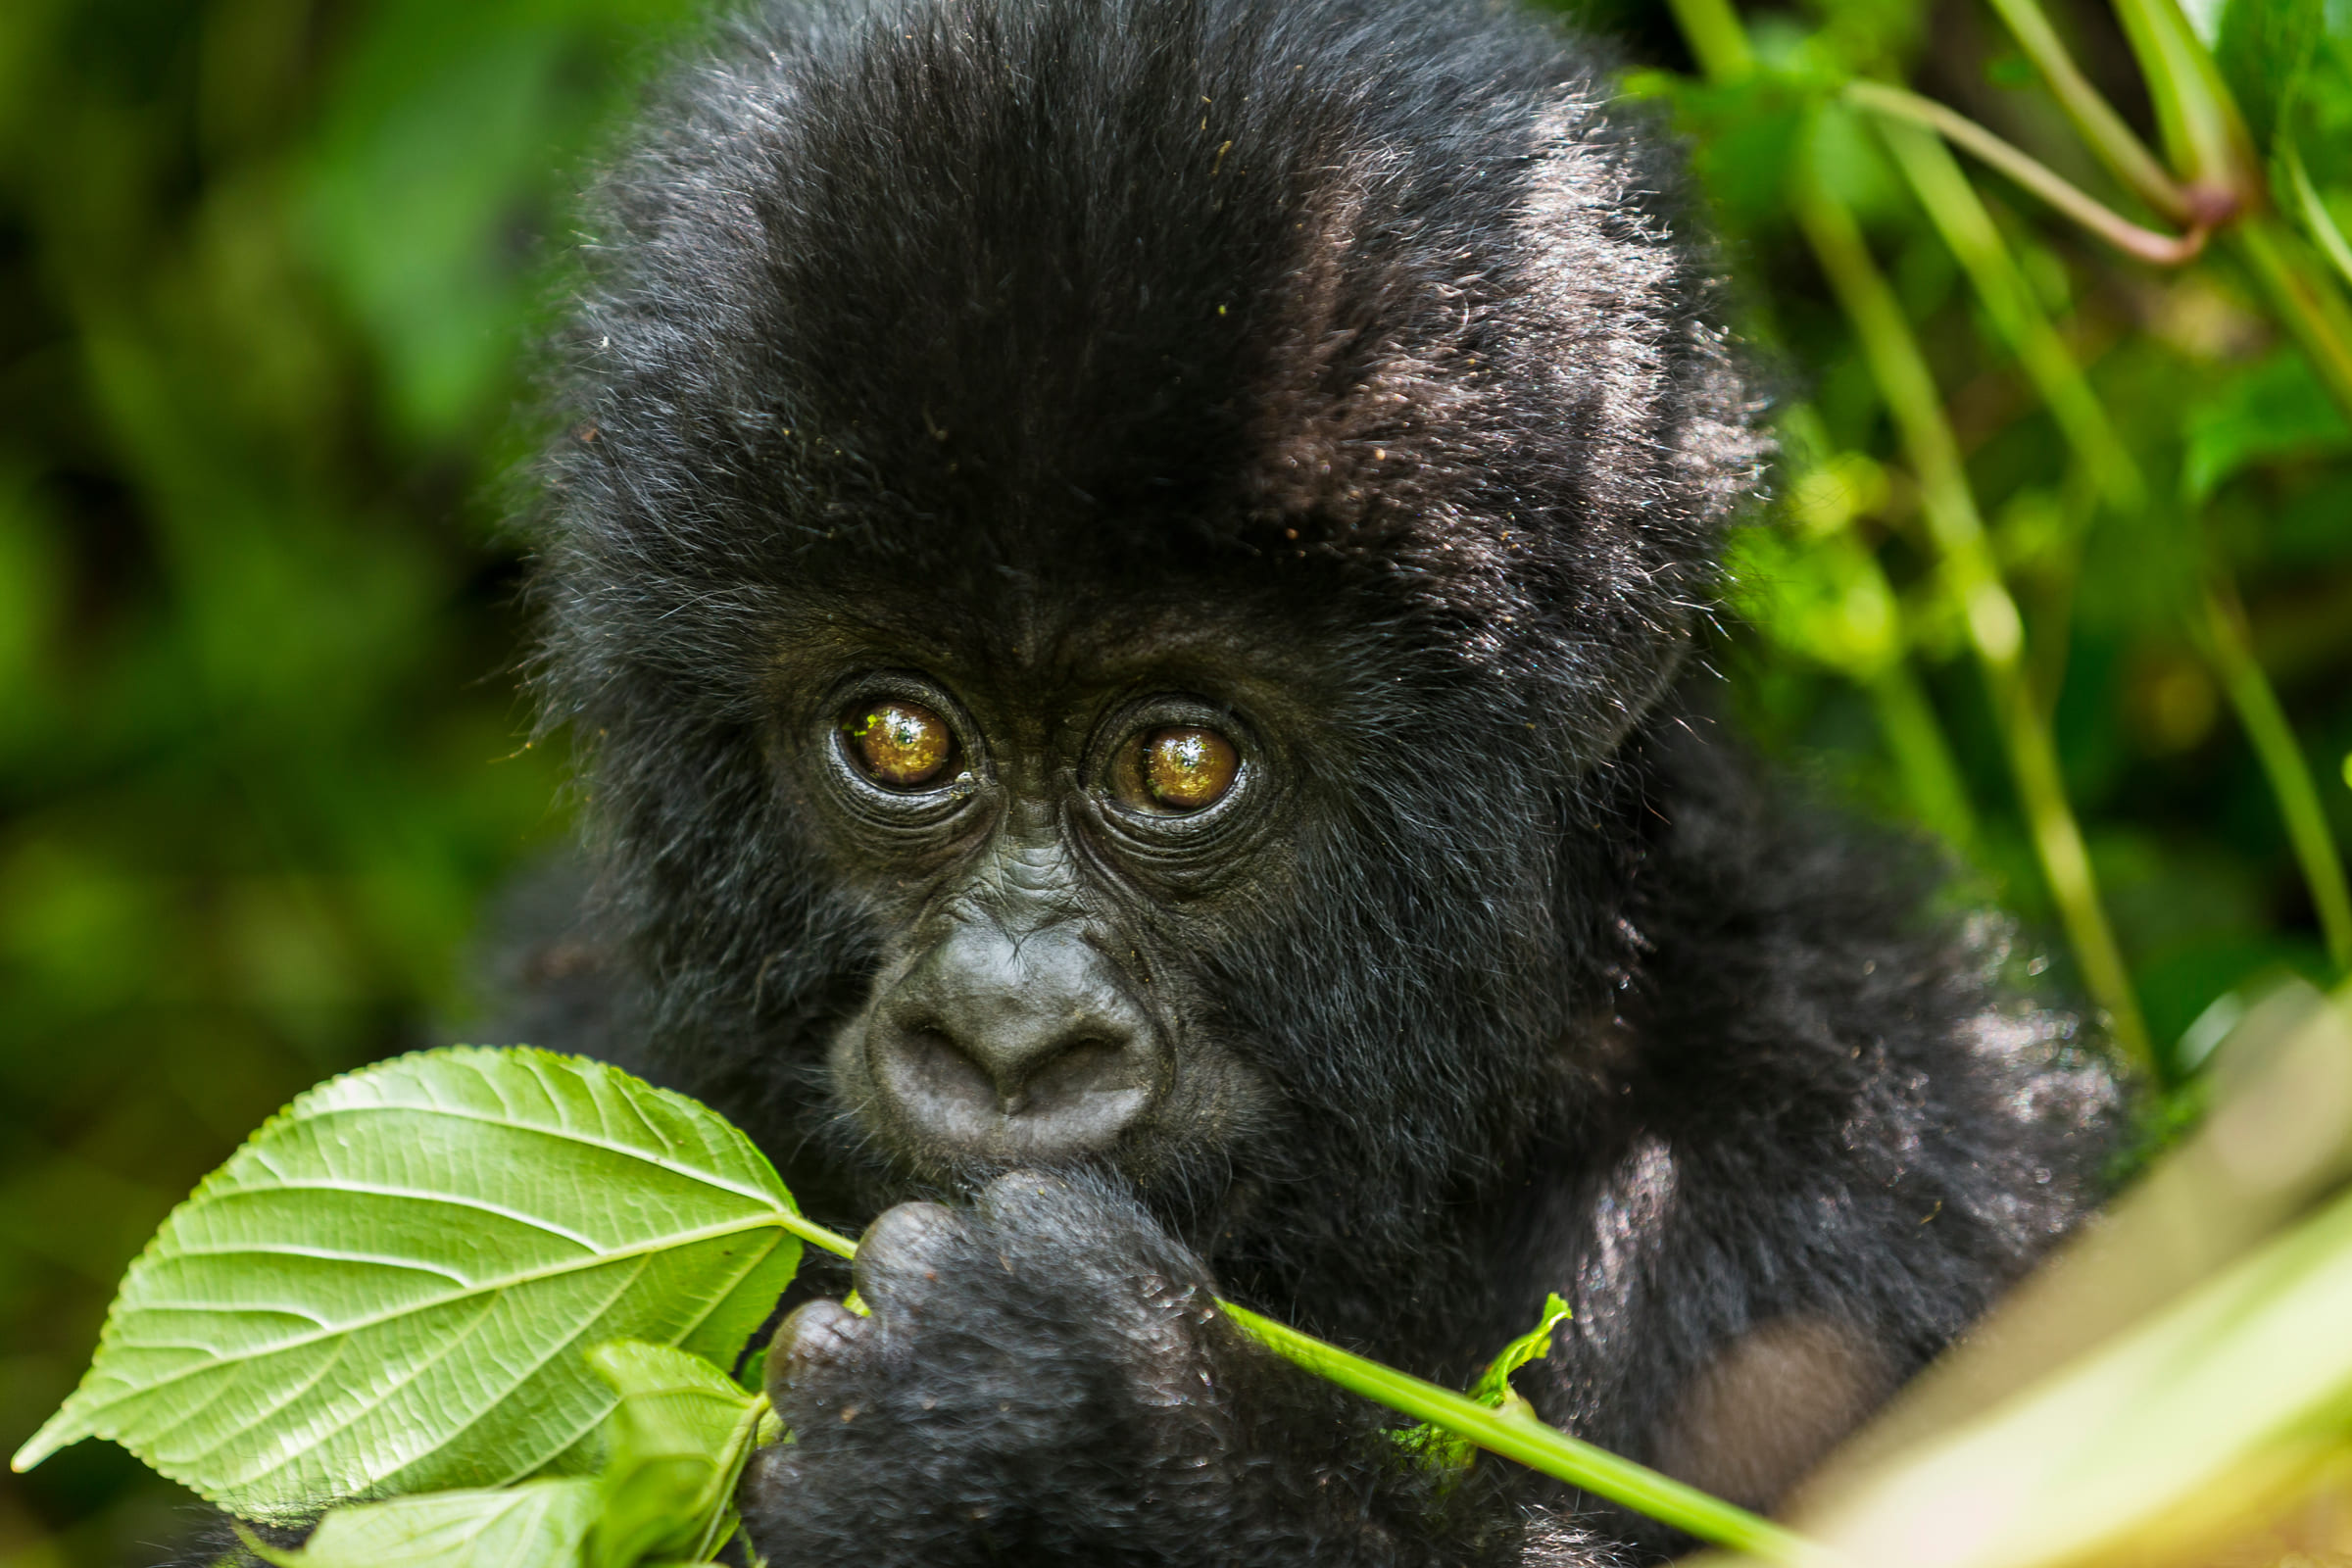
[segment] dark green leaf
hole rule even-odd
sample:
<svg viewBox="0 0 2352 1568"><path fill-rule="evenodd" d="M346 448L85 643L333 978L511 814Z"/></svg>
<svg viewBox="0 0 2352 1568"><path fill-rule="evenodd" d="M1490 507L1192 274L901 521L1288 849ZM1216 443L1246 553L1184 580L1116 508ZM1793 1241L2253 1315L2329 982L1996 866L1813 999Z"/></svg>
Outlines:
<svg viewBox="0 0 2352 1568"><path fill-rule="evenodd" d="M2325 24L2326 0L2230 0L2222 12L2214 48L2223 75L2245 118L2258 149L2270 147L2282 112L2295 98Z"/></svg>
<svg viewBox="0 0 2352 1568"><path fill-rule="evenodd" d="M2352 445L2352 431L2299 351L2282 349L2227 384L2211 400L2193 410L2187 419L2187 446L2182 468L2182 487L2192 501L2205 501L2229 478L2255 462L2274 457L2342 452Z"/></svg>

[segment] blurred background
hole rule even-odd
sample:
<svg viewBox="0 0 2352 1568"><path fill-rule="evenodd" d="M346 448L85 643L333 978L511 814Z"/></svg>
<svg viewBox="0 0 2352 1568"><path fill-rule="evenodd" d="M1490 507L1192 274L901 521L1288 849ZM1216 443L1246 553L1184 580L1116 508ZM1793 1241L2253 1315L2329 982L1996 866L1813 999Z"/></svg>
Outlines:
<svg viewBox="0 0 2352 1568"><path fill-rule="evenodd" d="M0 1450L14 1449L79 1376L118 1274L170 1205L294 1091L370 1057L440 1041L467 1008L466 952L486 897L568 831L560 757L524 746L516 549L497 533L500 479L522 449L514 415L579 169L698 9L688 0L7 0L0 8ZM2287 973L2332 985L2346 960L2323 864L2352 833L2352 433L2238 251L2218 247L2186 268L2132 261L1978 170L1964 201L1822 92L1859 73L1954 104L2128 212L1981 0L1831 0L1746 12L1759 70L1701 78L1676 13L1646 0L1593 0L1587 18L1628 41L1630 81L1697 141L1747 337L1774 377L1788 457L1775 513L1740 546L1740 613L1715 650L1765 748L1860 810L1944 837L1965 898L2004 904L2024 920L2018 968L2132 1041L2154 1139L2194 1114L2201 1055L2259 988ZM111 1446L86 1443L0 1485L0 1568L154 1561L186 1527L188 1500ZM2339 4L2299 59L2301 153L2319 201L2352 219L2352 9ZM1885 304L1925 364L1983 538L1955 550L1950 498L1886 386L1886 322L1855 302ZM2092 81L2144 132L2151 111L2113 15L2095 2L2049 12ZM1988 223L2019 298L1991 294L1956 240L1971 210ZM2013 610L2010 662L1991 657L1974 568ZM2102 976L2084 909L2110 934L2120 972ZM2088 858L2068 871L2052 799Z"/></svg>

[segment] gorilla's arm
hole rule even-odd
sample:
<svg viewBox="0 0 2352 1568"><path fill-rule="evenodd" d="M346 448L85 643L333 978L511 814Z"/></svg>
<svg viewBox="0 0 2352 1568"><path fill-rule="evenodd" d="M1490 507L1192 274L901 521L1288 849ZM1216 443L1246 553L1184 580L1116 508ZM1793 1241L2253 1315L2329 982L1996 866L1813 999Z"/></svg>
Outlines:
<svg viewBox="0 0 2352 1568"><path fill-rule="evenodd" d="M1768 1510L1886 1396L1935 1356L2098 1200L2114 1136L2119 1088L2096 1051L2077 1039L2077 1019L2003 990L2012 928L1996 915L1931 913L1938 865L1923 848L1791 803L1696 719L1648 740L1665 819L1622 908L1642 954L1609 1023L1618 1069L1578 1129L1577 1147L1537 1161L1560 1179L1531 1192L1495 1271L1517 1298L1557 1288L1575 1307L1548 1356L1517 1379L1548 1421L1750 1507ZM1657 1523L1587 1498L1567 1500L1607 1533L1658 1551L1690 1544Z"/></svg>

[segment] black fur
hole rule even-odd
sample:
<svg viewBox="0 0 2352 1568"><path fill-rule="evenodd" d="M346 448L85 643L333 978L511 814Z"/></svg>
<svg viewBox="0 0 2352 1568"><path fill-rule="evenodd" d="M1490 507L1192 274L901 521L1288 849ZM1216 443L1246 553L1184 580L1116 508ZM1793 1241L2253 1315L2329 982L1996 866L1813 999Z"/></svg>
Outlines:
<svg viewBox="0 0 2352 1568"><path fill-rule="evenodd" d="M2059 1023L1997 998L1998 932L1930 919L1905 857L1770 804L1716 736L1687 652L1709 605L1719 531L1762 461L1662 138L1609 95L1586 45L1470 0L881 0L776 6L730 30L602 186L559 375L540 516L544 706L581 741L597 891L589 924L537 964L562 1048L618 1050L743 1121L815 1211L853 1225L925 1193L965 1194L990 1174L898 1150L831 1090L821 1054L893 957L919 895L841 847L792 759L808 683L837 665L951 663L1006 692L1061 691L1125 647L1196 649L1164 676L1254 694L1286 793L1281 816L1228 874L1097 888L1185 1044L1239 1063L1247 1103L1099 1174L1008 1178L966 1210L886 1225L875 1319L800 1319L777 1393L802 1437L750 1489L757 1544L774 1562L1596 1560L1679 1544L1643 1520L1494 1472L1448 1488L1404 1461L1371 1414L1240 1342L1203 1302L1214 1288L1419 1372L1459 1381L1559 1290L1577 1315L1519 1387L1571 1430L1760 1505L1949 1337L2081 1210L2112 1091Z"/></svg>

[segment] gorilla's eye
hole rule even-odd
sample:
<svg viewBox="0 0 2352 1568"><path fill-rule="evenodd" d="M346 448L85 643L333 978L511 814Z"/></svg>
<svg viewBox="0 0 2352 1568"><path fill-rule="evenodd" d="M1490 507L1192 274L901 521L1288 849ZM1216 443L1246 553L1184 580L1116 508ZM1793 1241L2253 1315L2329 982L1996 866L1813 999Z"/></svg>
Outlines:
<svg viewBox="0 0 2352 1568"><path fill-rule="evenodd" d="M916 789L936 779L948 769L955 752L954 734L944 719L930 709L909 702L889 699L854 709L841 727L850 756L867 778L889 789Z"/></svg>
<svg viewBox="0 0 2352 1568"><path fill-rule="evenodd" d="M1146 731L1138 737L1131 755L1117 770L1117 792L1124 805L1147 811L1184 813L1201 810L1223 798L1232 788L1239 770L1239 755L1230 740L1210 729L1189 726L1168 726Z"/></svg>

